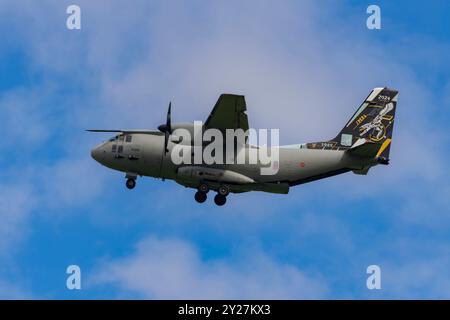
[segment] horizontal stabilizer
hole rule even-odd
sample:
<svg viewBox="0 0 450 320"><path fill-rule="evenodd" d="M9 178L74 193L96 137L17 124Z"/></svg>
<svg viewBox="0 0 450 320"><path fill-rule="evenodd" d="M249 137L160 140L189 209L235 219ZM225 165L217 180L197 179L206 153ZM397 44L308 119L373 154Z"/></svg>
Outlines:
<svg viewBox="0 0 450 320"><path fill-rule="evenodd" d="M367 175L368 172L370 168L370 166L364 168L363 169L353 170L353 173L360 175Z"/></svg>
<svg viewBox="0 0 450 320"><path fill-rule="evenodd" d="M368 141L364 139L360 139L349 149L346 152L351 155L354 156L368 158L374 158L378 153L383 144L379 143L376 143Z"/></svg>

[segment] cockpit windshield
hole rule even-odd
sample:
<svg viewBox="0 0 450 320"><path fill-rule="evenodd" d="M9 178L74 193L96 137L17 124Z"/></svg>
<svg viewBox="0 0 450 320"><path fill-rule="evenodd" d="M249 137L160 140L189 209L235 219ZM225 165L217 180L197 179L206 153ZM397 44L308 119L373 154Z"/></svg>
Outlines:
<svg viewBox="0 0 450 320"><path fill-rule="evenodd" d="M110 142L116 141L118 140L123 141L124 137L123 134L119 134L121 135L116 135L116 136L109 139Z"/></svg>

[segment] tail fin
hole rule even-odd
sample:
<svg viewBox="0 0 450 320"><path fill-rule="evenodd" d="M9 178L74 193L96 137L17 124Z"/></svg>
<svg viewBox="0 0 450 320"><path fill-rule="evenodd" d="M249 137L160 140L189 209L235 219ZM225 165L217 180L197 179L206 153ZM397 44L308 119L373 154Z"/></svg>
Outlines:
<svg viewBox="0 0 450 320"><path fill-rule="evenodd" d="M381 163L388 161L396 108L398 96L398 91L392 89L386 88L374 88L365 100L338 135L332 141L343 147L349 147L354 146L356 142L361 143L361 140L378 145L375 156L381 160Z"/></svg>

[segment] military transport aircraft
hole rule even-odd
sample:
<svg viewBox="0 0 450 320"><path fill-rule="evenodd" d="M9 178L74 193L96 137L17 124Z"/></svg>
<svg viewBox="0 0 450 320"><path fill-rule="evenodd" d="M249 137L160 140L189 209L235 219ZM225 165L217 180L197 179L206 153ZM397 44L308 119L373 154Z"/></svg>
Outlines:
<svg viewBox="0 0 450 320"><path fill-rule="evenodd" d="M209 190L217 192L214 199L215 203L220 206L224 205L229 193L239 193L251 191L259 191L282 194L288 194L290 187L348 172L365 175L371 167L380 164L387 165L389 161L389 154L398 95L398 91L386 88L374 88L337 136L328 141L285 146L275 146L267 147L269 153L276 151L278 158L269 165L276 169L273 174L262 174L261 167L268 167L259 160L255 163L235 163L227 161L220 163L193 162L175 163L171 154L178 144L190 149L189 155L193 160L195 147L192 139L183 140L177 133L181 128L195 136L194 123L171 123L171 104L169 104L166 123L159 126L158 131L146 130L86 130L93 132L114 132L115 136L91 150L92 157L102 165L125 173L127 188L134 189L138 176L147 176L164 179L171 179L183 186L196 189L195 200L200 203L205 203ZM202 130L215 129L224 132L230 129L248 132L249 128L244 95L222 94L219 98L207 120L202 126ZM243 152L246 160L250 153L262 147L249 144L246 137L242 143L233 139L234 158ZM201 150L208 144L201 141Z"/></svg>

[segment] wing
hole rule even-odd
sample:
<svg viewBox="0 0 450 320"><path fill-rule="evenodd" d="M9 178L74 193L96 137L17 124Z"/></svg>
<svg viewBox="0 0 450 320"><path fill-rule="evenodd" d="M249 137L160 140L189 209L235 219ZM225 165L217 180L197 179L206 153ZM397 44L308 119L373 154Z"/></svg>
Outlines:
<svg viewBox="0 0 450 320"><path fill-rule="evenodd" d="M160 132L160 131L146 130L132 130L124 129L126 130L117 129L119 130L113 129L114 130L104 129L89 129L85 131L92 132L98 132L96 133L103 132L115 133L132 134L134 133L139 134L159 135L164 135L164 133Z"/></svg>
<svg viewBox="0 0 450 320"><path fill-rule="evenodd" d="M205 126L207 129L212 128L218 129L225 132L225 129L242 129L246 132L249 128L247 114L245 113L246 109L246 104L244 96L240 95L228 94L222 94L219 98L214 107L211 113L205 122Z"/></svg>

